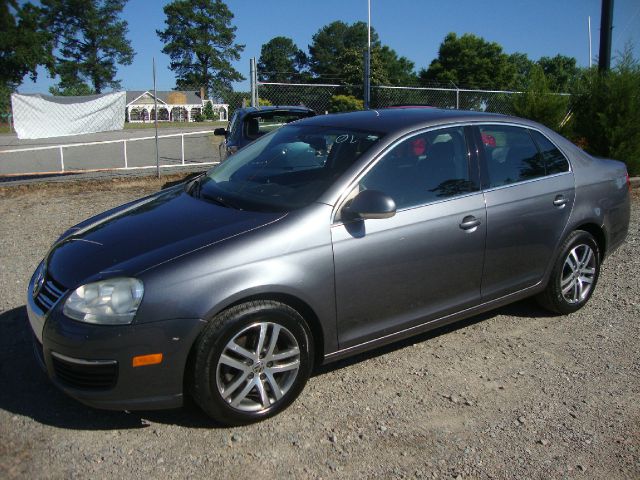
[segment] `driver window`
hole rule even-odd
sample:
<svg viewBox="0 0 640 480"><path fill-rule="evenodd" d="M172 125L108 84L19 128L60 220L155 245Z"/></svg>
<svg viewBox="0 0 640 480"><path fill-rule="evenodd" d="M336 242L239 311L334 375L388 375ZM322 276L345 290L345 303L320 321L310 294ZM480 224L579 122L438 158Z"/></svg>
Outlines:
<svg viewBox="0 0 640 480"><path fill-rule="evenodd" d="M398 209L408 208L478 190L477 186L470 180L467 148L463 127L455 127L426 132L411 137L398 144L381 159L363 178L359 184L360 189L378 190L390 196L395 202Z"/></svg>

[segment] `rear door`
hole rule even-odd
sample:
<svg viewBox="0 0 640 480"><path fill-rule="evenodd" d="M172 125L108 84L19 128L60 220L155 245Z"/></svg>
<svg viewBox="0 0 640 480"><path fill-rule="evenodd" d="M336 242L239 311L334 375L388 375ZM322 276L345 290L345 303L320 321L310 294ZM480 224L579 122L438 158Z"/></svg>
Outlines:
<svg viewBox="0 0 640 480"><path fill-rule="evenodd" d="M353 196L363 189L379 190L393 198L397 206L397 213L392 218L335 222L331 229L334 253L339 344L342 349L414 326L475 304L479 302L486 227L484 199L479 187L476 158L470 159L466 138L470 131L460 126L415 134L400 142L386 153L358 182L352 191Z"/></svg>
<svg viewBox="0 0 640 480"><path fill-rule="evenodd" d="M482 179L487 210L487 238L485 262L482 284L482 297L484 302L534 285L542 279L546 268L552 259L569 218L575 197L574 180L568 161L557 147L541 133L535 130L518 126L499 124L486 124L476 126L476 139L480 146Z"/></svg>

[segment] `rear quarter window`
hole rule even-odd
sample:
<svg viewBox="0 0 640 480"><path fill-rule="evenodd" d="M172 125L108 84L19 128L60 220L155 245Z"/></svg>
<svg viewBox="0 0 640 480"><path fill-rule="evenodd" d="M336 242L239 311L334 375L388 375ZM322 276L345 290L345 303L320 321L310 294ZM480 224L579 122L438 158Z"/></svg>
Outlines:
<svg viewBox="0 0 640 480"><path fill-rule="evenodd" d="M545 163L546 174L551 175L569 171L569 164L566 158L555 145L542 134L540 132L531 130L531 133L541 152Z"/></svg>

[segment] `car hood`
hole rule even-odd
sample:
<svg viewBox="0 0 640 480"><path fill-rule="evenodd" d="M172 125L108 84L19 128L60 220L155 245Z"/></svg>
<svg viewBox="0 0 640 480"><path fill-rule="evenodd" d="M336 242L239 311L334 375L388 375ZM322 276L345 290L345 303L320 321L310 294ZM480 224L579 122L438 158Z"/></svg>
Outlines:
<svg viewBox="0 0 640 480"><path fill-rule="evenodd" d="M191 196L180 188L156 194L97 216L74 227L55 244L48 256L47 267L53 278L67 288L72 288L87 282L115 276L135 275L157 265L204 247L209 246L277 221L286 214L280 213L266 213L242 211L217 205Z"/></svg>

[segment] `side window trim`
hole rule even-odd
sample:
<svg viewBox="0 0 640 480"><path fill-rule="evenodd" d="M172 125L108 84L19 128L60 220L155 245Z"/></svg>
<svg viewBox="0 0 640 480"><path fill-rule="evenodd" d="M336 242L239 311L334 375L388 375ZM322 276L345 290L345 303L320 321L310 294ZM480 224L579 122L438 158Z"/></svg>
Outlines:
<svg viewBox="0 0 640 480"><path fill-rule="evenodd" d="M331 225L338 225L343 223L339 215L340 211L348 200L352 198L351 192L356 188L361 180L370 171L388 154L401 143L415 136L433 131L452 128L463 128L465 135L465 141L467 152L467 164L469 169L470 181L474 182L476 190L471 192L467 192L450 197L439 199L408 207L398 209L397 212L419 208L429 205L440 203L477 194L482 191L482 185L478 175L480 166L477 148L472 148L471 138L473 126L470 122L463 122L444 125L425 127L410 132L396 139L380 152L366 165L361 170L351 181L341 194L335 204L331 214Z"/></svg>

